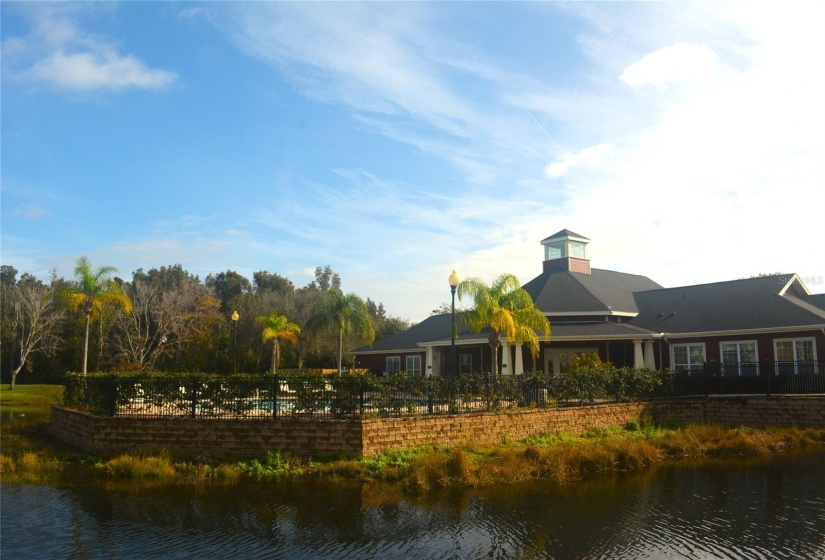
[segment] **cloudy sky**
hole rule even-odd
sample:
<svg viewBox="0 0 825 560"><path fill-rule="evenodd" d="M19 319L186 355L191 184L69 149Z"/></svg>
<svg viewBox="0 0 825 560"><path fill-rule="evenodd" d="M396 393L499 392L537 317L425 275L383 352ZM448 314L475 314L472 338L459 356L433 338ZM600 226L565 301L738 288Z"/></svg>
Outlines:
<svg viewBox="0 0 825 560"><path fill-rule="evenodd" d="M342 276L344 290L382 302L391 315L418 322L450 297L447 279L451 270L487 281L506 271L526 282L541 272L542 239L564 228L589 237L592 266L647 276L667 287L740 278L770 272L797 272L813 293L825 291L825 18L823 2L664 3L482 2L278 3L256 2L22 3L3 1L2 15L2 263L46 279L52 269L70 278L76 258L86 254L94 265L114 265L125 279L135 270L179 263L202 278L225 270L277 272L303 287L316 266L329 265Z"/></svg>

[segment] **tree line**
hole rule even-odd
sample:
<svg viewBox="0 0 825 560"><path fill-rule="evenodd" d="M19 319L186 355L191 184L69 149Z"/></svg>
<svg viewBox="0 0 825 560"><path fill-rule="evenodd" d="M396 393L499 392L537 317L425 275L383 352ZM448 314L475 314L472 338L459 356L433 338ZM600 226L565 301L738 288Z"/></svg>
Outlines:
<svg viewBox="0 0 825 560"><path fill-rule="evenodd" d="M20 375L40 382L57 381L67 371L149 371L230 373L234 369L247 373L271 371L275 368L338 368L351 365L347 353L359 346L407 330L411 323L389 315L382 304L342 290L340 276L328 266L315 268L315 278L305 286L297 287L288 278L268 271L254 271L251 280L232 270L208 275L203 281L177 264L133 272L131 280L118 278L113 267L94 268L84 256L77 260L74 277L68 280L53 273L47 283L5 264L0 267L0 374L4 382L13 384Z"/></svg>

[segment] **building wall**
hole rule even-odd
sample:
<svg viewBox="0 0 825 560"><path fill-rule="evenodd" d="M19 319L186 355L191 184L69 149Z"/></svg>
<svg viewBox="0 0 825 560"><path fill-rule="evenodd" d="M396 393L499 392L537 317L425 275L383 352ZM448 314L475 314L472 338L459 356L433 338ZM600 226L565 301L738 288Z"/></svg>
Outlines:
<svg viewBox="0 0 825 560"><path fill-rule="evenodd" d="M756 341L758 360L775 361L774 340L813 338L815 343L816 360L825 362L825 335L821 331L811 330L813 331L786 332L752 335L726 335L718 336L681 338L677 336L669 336L663 355L665 361L664 368L672 367L671 356L671 345L689 343L694 344L705 343L706 361L722 362L720 346L721 342L750 341Z"/></svg>
<svg viewBox="0 0 825 560"><path fill-rule="evenodd" d="M454 446L472 442L480 445L520 440L528 436L564 432L578 435L590 429L618 426L640 417L650 417L658 420L677 419L685 423L709 422L730 425L775 426L825 428L825 396L793 396L763 397L753 396L629 403L468 414L355 420L245 420L100 417L59 407L52 408L49 430L52 435L87 452L110 453L166 449L178 452L245 458L259 457L267 451L283 451L303 455L350 457L372 456L388 449L430 444Z"/></svg>

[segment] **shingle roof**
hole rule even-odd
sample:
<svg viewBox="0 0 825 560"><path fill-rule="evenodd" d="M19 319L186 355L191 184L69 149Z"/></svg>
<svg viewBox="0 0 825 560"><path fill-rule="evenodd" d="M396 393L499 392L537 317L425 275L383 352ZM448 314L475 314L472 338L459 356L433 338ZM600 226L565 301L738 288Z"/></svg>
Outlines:
<svg viewBox="0 0 825 560"><path fill-rule="evenodd" d="M806 296L802 299L807 303L814 306L819 308L825 310L825 293L820 294L811 294Z"/></svg>
<svg viewBox="0 0 825 560"><path fill-rule="evenodd" d="M564 229L544 239L541 243L554 239L561 238L570 237L583 239L587 241L591 241L586 237L578 234L566 229Z"/></svg>
<svg viewBox="0 0 825 560"><path fill-rule="evenodd" d="M635 295L640 314L630 320L631 324L657 332L683 333L802 326L820 326L825 323L825 312L821 313L813 306L799 305L800 297L779 295L783 288L794 275L760 277L698 285L640 292Z"/></svg>
<svg viewBox="0 0 825 560"><path fill-rule="evenodd" d="M556 266L538 276L523 286L530 295L538 308L547 313L605 312L604 313L616 312L637 313L638 309L634 296L634 292L663 288L658 284L644 276L592 268L591 274L571 272L560 266Z"/></svg>
<svg viewBox="0 0 825 560"><path fill-rule="evenodd" d="M452 323L451 314L442 314L428 317L405 331L377 341L370 346L359 347L355 352L408 349L419 349L418 343L429 341L445 337L450 337L450 331Z"/></svg>
<svg viewBox="0 0 825 560"><path fill-rule="evenodd" d="M588 311L608 312L608 304L614 311L639 313L623 323L602 321L553 322L551 317L551 339L573 339L604 338L628 339L653 333L691 333L808 326L819 328L825 326L825 294L808 295L793 275L761 277L674 288L663 288L647 277L597 269L591 274L572 273L559 266L538 276L523 286L544 313L570 313ZM429 317L406 331L360 348L355 352L418 350L420 342L449 342L451 338L451 314L443 314ZM458 341L487 339L488 328L477 334L463 328L458 334Z"/></svg>

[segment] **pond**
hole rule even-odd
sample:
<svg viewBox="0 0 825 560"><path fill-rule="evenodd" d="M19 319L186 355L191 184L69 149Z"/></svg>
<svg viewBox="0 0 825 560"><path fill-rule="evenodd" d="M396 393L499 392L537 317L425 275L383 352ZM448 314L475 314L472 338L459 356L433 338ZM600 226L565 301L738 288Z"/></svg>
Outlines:
<svg viewBox="0 0 825 560"><path fill-rule="evenodd" d="M74 484L68 488L8 485L2 487L0 556L4 559L101 558L145 559L224 558L420 559L533 558L794 558L823 560L825 545L825 451L748 460L673 463L641 473L602 477L561 487L547 481L480 489L455 489L418 496L403 495L396 487L372 483L260 483L221 488L105 488L100 484Z"/></svg>

